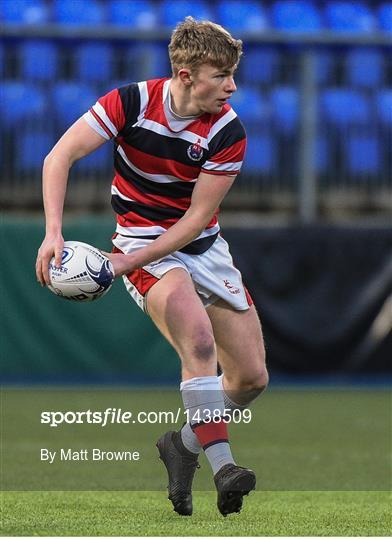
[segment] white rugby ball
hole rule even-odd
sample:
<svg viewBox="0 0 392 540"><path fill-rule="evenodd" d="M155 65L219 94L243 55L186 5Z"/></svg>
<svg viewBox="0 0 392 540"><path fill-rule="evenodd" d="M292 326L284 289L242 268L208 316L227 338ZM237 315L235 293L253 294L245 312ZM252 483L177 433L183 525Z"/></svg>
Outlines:
<svg viewBox="0 0 392 540"><path fill-rule="evenodd" d="M51 291L62 298L77 301L93 301L105 295L109 290L114 280L114 270L111 262L96 248L88 244L77 241L65 241L63 250L61 266L56 268L54 256L51 260L49 266L49 274L51 284L47 286Z"/></svg>

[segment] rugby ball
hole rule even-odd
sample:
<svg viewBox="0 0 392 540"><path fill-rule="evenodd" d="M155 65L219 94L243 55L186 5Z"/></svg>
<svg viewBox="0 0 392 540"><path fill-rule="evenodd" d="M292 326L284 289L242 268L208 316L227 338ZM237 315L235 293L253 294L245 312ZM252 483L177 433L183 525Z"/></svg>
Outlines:
<svg viewBox="0 0 392 540"><path fill-rule="evenodd" d="M114 280L114 270L112 265L108 258L103 255L98 249L88 244L77 241L65 241L63 250L61 266L56 267L54 257L50 260L49 269L50 285L47 286L53 293L65 299L77 301L93 301L105 295L109 290Z"/></svg>

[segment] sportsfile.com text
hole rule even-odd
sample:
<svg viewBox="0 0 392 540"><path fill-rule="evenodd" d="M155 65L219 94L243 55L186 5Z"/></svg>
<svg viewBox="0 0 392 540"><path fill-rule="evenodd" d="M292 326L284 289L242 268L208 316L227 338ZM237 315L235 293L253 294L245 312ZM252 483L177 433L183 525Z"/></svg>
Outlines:
<svg viewBox="0 0 392 540"><path fill-rule="evenodd" d="M250 409L223 410L212 410L208 409L196 411L192 416L189 412L179 408L174 411L143 411L133 412L119 408L108 408L103 411L93 411L89 409L85 411L42 411L40 418L41 424L48 424L49 427L57 427L63 424L95 424L103 427L114 424L177 424L182 417L192 424L203 422L204 423L218 422L222 420L227 423L233 423L237 424L242 422L246 424L251 422L252 414Z"/></svg>

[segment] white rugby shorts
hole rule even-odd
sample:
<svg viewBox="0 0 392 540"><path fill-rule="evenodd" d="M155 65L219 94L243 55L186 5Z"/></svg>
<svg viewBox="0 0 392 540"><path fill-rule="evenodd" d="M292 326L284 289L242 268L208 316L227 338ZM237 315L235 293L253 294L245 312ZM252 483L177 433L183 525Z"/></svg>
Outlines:
<svg viewBox="0 0 392 540"><path fill-rule="evenodd" d="M177 251L161 259L123 276L123 280L128 292L142 310L146 312L146 297L150 288L169 271L175 268L181 268L188 272L193 281L196 290L205 307L215 303L219 298L224 300L236 310L247 310L254 303L243 283L240 271L234 266L227 242L219 235L213 245L205 252L199 255L190 255ZM127 254L149 245L154 240L128 237L117 234L112 240L114 247L121 252Z"/></svg>

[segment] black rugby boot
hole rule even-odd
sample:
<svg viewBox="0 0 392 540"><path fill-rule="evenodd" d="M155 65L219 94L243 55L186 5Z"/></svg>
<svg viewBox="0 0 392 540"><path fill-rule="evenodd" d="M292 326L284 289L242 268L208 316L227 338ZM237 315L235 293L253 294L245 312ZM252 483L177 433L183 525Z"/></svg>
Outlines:
<svg viewBox="0 0 392 540"><path fill-rule="evenodd" d="M174 511L181 515L192 515L193 508L192 503L192 495L191 491L193 478L196 470L199 466L198 461L198 455L191 452L185 447L182 441L180 432L169 431L162 436L156 443L160 456L167 470L169 483L168 488L168 498L173 504Z"/></svg>
<svg viewBox="0 0 392 540"><path fill-rule="evenodd" d="M243 499L243 495L248 495L251 490L255 489L256 482L256 478L253 471L233 464L226 464L215 474L214 479L218 494L217 501L217 505L220 512L224 517L231 513L235 512L239 513L242 507Z"/></svg>

